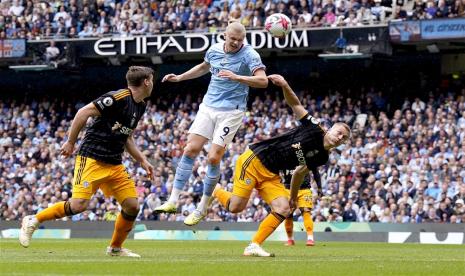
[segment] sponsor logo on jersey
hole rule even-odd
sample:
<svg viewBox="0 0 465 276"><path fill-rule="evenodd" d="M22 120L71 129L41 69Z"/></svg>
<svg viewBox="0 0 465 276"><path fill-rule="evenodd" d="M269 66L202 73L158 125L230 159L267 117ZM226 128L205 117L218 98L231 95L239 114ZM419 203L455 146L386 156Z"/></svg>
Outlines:
<svg viewBox="0 0 465 276"><path fill-rule="evenodd" d="M291 146L292 148L297 149L301 149L301 145L300 142L299 143L293 144Z"/></svg>
<svg viewBox="0 0 465 276"><path fill-rule="evenodd" d="M117 122L116 121L113 127L112 126L112 131L116 131L119 130L122 134L130 136L133 131L134 130L130 128L122 125L121 123Z"/></svg>
<svg viewBox="0 0 465 276"><path fill-rule="evenodd" d="M120 122L115 122L115 123L112 128L112 131L114 131L122 127L122 124L118 123Z"/></svg>
<svg viewBox="0 0 465 276"><path fill-rule="evenodd" d="M300 165L306 165L306 163L303 150L302 149L300 141L299 143L292 144L291 147L293 148L297 158Z"/></svg>

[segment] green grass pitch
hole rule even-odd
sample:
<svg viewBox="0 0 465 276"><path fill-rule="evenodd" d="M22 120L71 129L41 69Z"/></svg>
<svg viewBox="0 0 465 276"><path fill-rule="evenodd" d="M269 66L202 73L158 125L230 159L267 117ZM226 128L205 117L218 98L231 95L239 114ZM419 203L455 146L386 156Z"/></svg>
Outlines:
<svg viewBox="0 0 465 276"><path fill-rule="evenodd" d="M247 243L236 241L154 241L128 240L124 246L143 256L141 259L110 257L104 255L108 240L96 239L48 240L33 240L30 247L26 249L21 247L17 240L0 239L0 275L171 275L280 275L284 276L307 275L464 275L465 267L465 247L461 245L440 245L361 243L317 242L316 247L306 247L301 240L293 247L285 247L281 242L266 242L263 248L276 254L275 258L242 257L242 252Z"/></svg>

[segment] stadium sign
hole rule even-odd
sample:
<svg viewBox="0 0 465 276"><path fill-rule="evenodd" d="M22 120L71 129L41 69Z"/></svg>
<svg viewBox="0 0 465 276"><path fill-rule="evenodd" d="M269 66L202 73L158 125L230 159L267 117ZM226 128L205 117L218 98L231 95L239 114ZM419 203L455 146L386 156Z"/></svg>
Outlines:
<svg viewBox="0 0 465 276"><path fill-rule="evenodd" d="M0 39L0 58L15 58L22 57L25 55L26 51L26 40L24 39Z"/></svg>
<svg viewBox="0 0 465 276"><path fill-rule="evenodd" d="M115 37L101 38L95 42L93 48L95 53L99 56L134 55L159 54L170 53L199 53L204 52L213 44L217 42L224 42L224 34L211 34L189 33L188 34L178 35L143 36L125 37ZM256 49L269 49L273 48L277 49L292 48L308 48L310 45L308 30L294 30L284 39L273 38L271 35L263 31L250 31L247 35L246 42Z"/></svg>
<svg viewBox="0 0 465 276"><path fill-rule="evenodd" d="M445 19L425 20L421 21L421 35L422 39L446 39L461 38L461 39L465 38L465 19L460 18L458 19Z"/></svg>
<svg viewBox="0 0 465 276"><path fill-rule="evenodd" d="M67 52L78 54L80 58L108 58L120 56L137 57L149 57L157 55L165 56L175 56L181 59L190 55L203 54L213 43L224 41L223 33L217 33L186 33L120 37L114 36L98 38L93 37L76 39L54 39L59 47L66 46ZM246 42L259 51L275 51L298 52L303 50L316 51L328 50L335 47L335 42L343 35L349 44L356 44L362 49L369 49L370 53L382 53L389 54L391 50L388 35L387 26L368 26L362 27L322 28L298 29L293 29L289 35L283 39L272 38L265 30L250 30L246 36ZM50 40L42 39L40 40L27 40L27 48L29 53L42 52L48 45Z"/></svg>

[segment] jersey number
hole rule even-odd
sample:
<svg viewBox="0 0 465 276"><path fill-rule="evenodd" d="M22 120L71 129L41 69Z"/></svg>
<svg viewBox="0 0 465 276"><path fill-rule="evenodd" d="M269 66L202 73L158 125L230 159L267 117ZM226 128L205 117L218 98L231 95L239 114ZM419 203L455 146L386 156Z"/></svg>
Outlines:
<svg viewBox="0 0 465 276"><path fill-rule="evenodd" d="M224 137L227 136L230 130L230 129L229 127L225 127L223 128L224 134L219 137L224 141Z"/></svg>

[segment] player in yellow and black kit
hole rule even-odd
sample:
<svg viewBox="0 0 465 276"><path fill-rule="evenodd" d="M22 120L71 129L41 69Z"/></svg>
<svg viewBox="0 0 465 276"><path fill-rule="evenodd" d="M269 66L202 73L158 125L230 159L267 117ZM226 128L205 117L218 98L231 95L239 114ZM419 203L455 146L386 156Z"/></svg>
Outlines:
<svg viewBox="0 0 465 276"><path fill-rule="evenodd" d="M311 183L312 179L308 173L304 179L302 184L300 186L297 197L297 208L299 208L303 219L304 226L306 230L307 234L307 239L306 246L314 246L313 225L314 225L312 216L311 212L313 208L313 198L312 187ZM288 240L285 244L287 246L292 246L296 244L293 237L293 212L291 212L290 216L286 218L285 223L285 227ZM287 170L282 172L282 182L290 195L291 177L292 179L293 170ZM312 170L313 178L317 184L319 194L321 194L321 178L319 173L316 168Z"/></svg>
<svg viewBox="0 0 465 276"><path fill-rule="evenodd" d="M128 69L126 76L128 88L107 93L80 109L74 118L66 141L61 148L61 154L66 157L72 156L80 130L85 126L88 119L94 116L94 122L87 130L79 150L75 165L72 195L71 200L60 202L32 216L27 216L23 218L19 239L22 246L28 247L33 233L42 222L61 218L78 214L86 210L92 195L100 188L106 196L114 196L121 205L122 209L115 222L115 227L111 243L107 250L107 255L116 256L139 257L139 255L121 247L133 225L139 210L139 206L134 182L130 177L122 164L122 154L125 150L137 161L150 177L153 177L153 167L137 147L132 136L132 133L146 109L144 99L150 96L153 88L153 70L147 67L133 66Z"/></svg>
<svg viewBox="0 0 465 276"><path fill-rule="evenodd" d="M290 214L295 205L300 184L309 171L325 164L329 158L328 151L332 148L337 147L348 139L350 135L350 128L344 123L336 123L326 132L321 128L317 119L309 115L285 79L279 75L269 75L269 80L274 84L282 88L286 102L292 109L297 118L299 118L300 126L278 136L250 145L248 150L239 156L235 168L233 192L231 193L222 189L220 185L216 186L213 194L228 211L236 213L242 211L246 206L254 187L267 204L271 206L272 211L260 225L258 230L251 243L244 251L244 256L255 256L266 257L275 256L262 249L261 245ZM279 171L294 170L291 183L290 198L281 181Z"/></svg>

